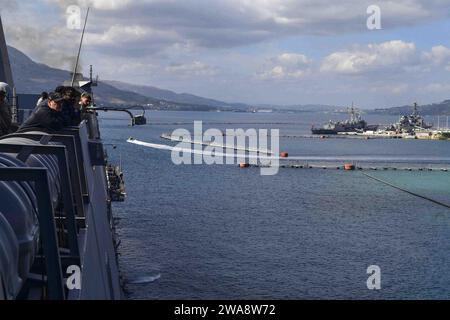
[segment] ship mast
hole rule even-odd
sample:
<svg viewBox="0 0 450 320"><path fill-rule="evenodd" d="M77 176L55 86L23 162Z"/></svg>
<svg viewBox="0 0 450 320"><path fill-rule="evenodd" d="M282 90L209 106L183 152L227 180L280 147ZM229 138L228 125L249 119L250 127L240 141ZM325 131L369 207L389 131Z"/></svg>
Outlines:
<svg viewBox="0 0 450 320"><path fill-rule="evenodd" d="M82 47L83 42L86 28L87 23L89 15L90 7L88 7L87 12L85 19L84 25L82 33L79 47L73 74L72 79L71 85L73 88L76 79L78 68L79 61Z"/></svg>
<svg viewBox="0 0 450 320"><path fill-rule="evenodd" d="M418 103L416 102L414 103L413 112L413 116L419 115L418 114Z"/></svg>

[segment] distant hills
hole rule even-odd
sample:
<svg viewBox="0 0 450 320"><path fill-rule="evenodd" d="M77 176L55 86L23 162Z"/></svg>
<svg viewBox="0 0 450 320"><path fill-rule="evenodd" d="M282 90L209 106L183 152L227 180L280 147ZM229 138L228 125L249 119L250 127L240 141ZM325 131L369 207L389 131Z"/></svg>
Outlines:
<svg viewBox="0 0 450 320"><path fill-rule="evenodd" d="M186 93L176 93L172 91L158 88L150 86L136 85L122 82L118 81L106 81L104 82L118 88L156 99L178 103L187 104L208 106L217 107L232 107L245 108L249 106L245 104L235 103L229 103L212 99L205 98L190 94Z"/></svg>
<svg viewBox="0 0 450 320"><path fill-rule="evenodd" d="M423 115L446 115L450 116L450 100L446 100L442 102L419 106L418 109L419 113ZM410 104L410 106L405 106L389 108L379 109L375 109L369 113L376 114L397 115L410 114L413 108Z"/></svg>
<svg viewBox="0 0 450 320"><path fill-rule="evenodd" d="M243 112L261 109L274 109L282 111L308 111L312 110L329 111L334 111L336 107L313 105L282 106L264 105L258 105L252 106L242 103L230 103L198 96L187 93L179 93L150 86L136 85L123 82L109 80L99 81L95 91L96 100L98 104L111 106L136 105L144 106L149 109L164 110L223 111L238 111ZM50 91L70 78L70 72L65 70L56 69L40 63L35 62L22 52L15 48L8 46L11 64L16 85L19 93L26 93L37 94L43 91Z"/></svg>
<svg viewBox="0 0 450 320"><path fill-rule="evenodd" d="M334 106L317 104L295 105L288 105L284 106L264 104L256 106L260 109L273 109L278 111L293 112L347 112L345 107L339 106Z"/></svg>
<svg viewBox="0 0 450 320"><path fill-rule="evenodd" d="M189 94L180 94L170 91L148 86L141 86L115 81L99 81L98 85L95 89L96 100L98 104L114 106L131 105L140 105L145 106L151 109L166 110L189 110L210 111L225 108L242 110L249 107L244 104L231 104L211 99L204 98ZM20 51L8 45L8 48L14 80L19 93L27 93L36 94L45 91L50 91L70 79L71 74L69 71L57 69L34 61Z"/></svg>
<svg viewBox="0 0 450 320"><path fill-rule="evenodd" d="M50 67L44 64L36 63L20 51L14 48L9 46L8 49L15 84L19 93L40 93L44 91L50 91L60 85L65 81L70 80L70 72ZM101 81L96 89L96 97L100 103L117 105L124 104L145 104L154 102L153 100L135 93L124 91L102 82Z"/></svg>
<svg viewBox="0 0 450 320"><path fill-rule="evenodd" d="M198 96L187 93L179 93L150 86L136 85L123 82L105 80L99 82L95 90L96 102L101 105L116 106L125 106L139 105L150 109L159 110L222 111L231 111L248 112L262 110L271 110L283 112L309 112L313 111L326 112L342 112L345 107L312 104L283 106L275 105L250 105L242 103L230 103ZM18 93L30 93L35 94L45 91L50 91L70 78L70 71L57 69L34 61L20 51L8 45L8 47L13 74ZM424 115L450 115L450 99L443 102L420 106L419 112ZM368 113L393 115L410 114L413 106L401 106L401 107L367 110Z"/></svg>

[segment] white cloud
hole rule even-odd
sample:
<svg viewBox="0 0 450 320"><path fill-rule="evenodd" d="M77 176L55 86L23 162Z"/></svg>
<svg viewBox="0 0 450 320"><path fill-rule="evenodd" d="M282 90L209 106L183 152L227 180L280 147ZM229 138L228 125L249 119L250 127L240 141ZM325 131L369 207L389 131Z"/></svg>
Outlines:
<svg viewBox="0 0 450 320"><path fill-rule="evenodd" d="M88 34L86 38L86 43L92 46L115 46L119 43L123 45L130 44L134 44L140 41L151 41L160 43L161 42L169 43L177 38L176 34L170 31L161 30L157 30L137 25L122 26L118 25L113 25L104 32L99 34L93 33Z"/></svg>
<svg viewBox="0 0 450 320"><path fill-rule="evenodd" d="M202 48L231 48L288 36L325 34L330 35L360 32L366 32L367 7L373 4L373 0L343 0L338 2L330 0L196 0L185 1L173 0L44 0L51 3L59 3L63 12L68 5L76 3L84 7L91 5L94 9L96 33L108 33L111 25L116 25L121 28L125 28L131 24L146 29L164 32L169 30L178 36L171 38L172 43L160 42L160 51L178 42L190 43ZM381 7L383 28L387 29L418 24L450 16L448 1L438 0L381 0L376 3ZM116 50L127 50L120 46L127 40L125 38L115 43ZM144 40L151 41L150 35Z"/></svg>
<svg viewBox="0 0 450 320"><path fill-rule="evenodd" d="M78 5L82 7L91 7L95 9L102 10L115 10L123 8L131 4L133 2L130 0L44 0L50 3L58 3L61 7L66 8L71 5Z"/></svg>
<svg viewBox="0 0 450 320"><path fill-rule="evenodd" d="M444 87L437 84L448 82L450 66L448 42L441 42L441 46L419 50L422 46L446 36L444 27L450 15L450 0L380 0L375 3L371 0L188 0L42 0L34 1L0 0L8 43L23 51L37 61L57 67L69 67L77 48L80 32L66 29L65 10L67 6L77 3L84 7L89 4L92 8L82 55L84 60L94 64L102 77L119 77L125 81L163 86L172 89L206 95L214 92L217 98L238 100L253 99L283 103L306 99L316 102L348 103L348 95L354 95L375 104L384 95L386 100L410 96L411 92L432 83L436 85L427 87L433 99L445 95ZM366 8L374 3L381 6L383 31L368 31L366 25ZM402 39L403 34L414 35L414 29L406 31L406 27L413 27L428 23L427 28L420 29L415 40L396 40L368 45L359 45L383 39ZM328 48L323 35L337 35ZM424 32L434 33L430 41L422 41ZM372 85L377 88L372 97L365 97ZM361 81L360 77L344 77L340 75L360 75L371 81ZM304 48L295 53L294 47ZM276 56L281 50L289 52ZM344 47L334 49L339 43ZM396 27L403 28L396 34ZM356 43L352 48L347 43ZM442 94L431 94L433 90ZM308 52L308 58L301 52ZM195 81L187 81L196 76Z"/></svg>
<svg viewBox="0 0 450 320"><path fill-rule="evenodd" d="M399 40L395 40L377 44L370 44L366 46L357 46L351 49L332 53L325 57L320 68L321 72L328 72L340 74L355 75L371 74L375 72L384 71L390 74L397 72L429 72L435 70L435 68L444 68L450 71L450 49L442 45L434 46L428 51L421 52L417 50L416 45L411 42L406 42Z"/></svg>
<svg viewBox="0 0 450 320"><path fill-rule="evenodd" d="M290 53L284 53L280 55L274 60L276 61L284 65L284 66L288 66L294 68L301 68L310 64L311 60L306 57L306 56L302 54Z"/></svg>
<svg viewBox="0 0 450 320"><path fill-rule="evenodd" d="M411 90L410 85L406 83L389 83L387 84L376 84L367 88L370 92L378 94L402 95L410 90Z"/></svg>
<svg viewBox="0 0 450 320"><path fill-rule="evenodd" d="M446 93L450 92L450 84L435 83L431 83L422 88L421 92L422 91L426 93Z"/></svg>
<svg viewBox="0 0 450 320"><path fill-rule="evenodd" d="M195 61L191 63L181 64L173 64L167 67L166 66L166 71L170 73L174 74L178 76L215 76L218 72L218 68L208 65L199 61Z"/></svg>
<svg viewBox="0 0 450 320"><path fill-rule="evenodd" d="M302 54L292 53L284 53L274 58L270 59L269 70L261 73L256 77L263 80L274 79L280 80L285 79L296 79L300 78L304 76L309 72L312 62L313 61L306 56Z"/></svg>
<svg viewBox="0 0 450 320"><path fill-rule="evenodd" d="M375 71L384 70L388 68L392 71L393 69L402 68L415 65L419 59L417 55L415 44L406 42L399 40L395 40L378 44L370 44L364 47L357 47L351 50L336 52L329 55L324 59L321 67L321 71L326 72L333 72L343 74L362 74Z"/></svg>
<svg viewBox="0 0 450 320"><path fill-rule="evenodd" d="M37 53L31 52L33 47L27 44L33 33L42 33L43 47L48 47L50 43L63 42L58 48L62 56L73 50L77 35L73 31L70 35L62 30L50 31L45 29L64 29L66 9L70 5L77 4L84 8L91 5L92 9L86 37L86 45L91 50L113 57L121 56L138 57L157 54L169 54L178 48L199 49L233 48L291 36L366 32L367 6L373 4L373 0L343 0L338 2L330 0L210 0L192 0L188 1L172 0L44 0L33 2L35 7L41 5L39 10L33 9L27 1L20 2L12 0L0 0L6 9L19 6L22 15L27 8L37 18L25 19L20 15L20 19L10 18L10 31L27 28L31 30L28 35L15 37L13 45L19 48L27 47L31 50L26 52L48 64L60 67L46 54L36 48ZM450 15L448 1L438 0L381 0L377 3L381 8L384 29L436 20ZM44 8L56 4L60 7L60 17L49 17L53 11ZM275 76L283 68L283 74L287 74L286 67L280 64L272 67ZM356 57L357 61L364 60L371 57ZM40 28L44 20L47 28ZM290 76L300 76L299 72ZM63 44L69 38L68 45Z"/></svg>
<svg viewBox="0 0 450 320"><path fill-rule="evenodd" d="M450 48L444 47L446 46L438 45L440 46L435 46L431 48L430 52L425 52L424 56L428 61L434 65L441 66L446 68L446 70L450 71Z"/></svg>
<svg viewBox="0 0 450 320"><path fill-rule="evenodd" d="M8 44L22 51L34 59L41 63L45 63L51 66L59 68L72 69L75 62L76 48L76 42L72 39L78 39L80 35L75 35L69 29L54 27L50 27L44 30L37 30L27 25L17 24L4 24L5 32ZM55 45L54 39L57 39L57 45ZM51 38L47 34L52 34Z"/></svg>
<svg viewBox="0 0 450 320"><path fill-rule="evenodd" d="M114 44L118 42L125 43L131 41L137 41L142 40L150 33L147 29L140 26L111 26L107 31L102 34L97 35L95 34L89 34L89 43L95 43L99 45L110 44Z"/></svg>

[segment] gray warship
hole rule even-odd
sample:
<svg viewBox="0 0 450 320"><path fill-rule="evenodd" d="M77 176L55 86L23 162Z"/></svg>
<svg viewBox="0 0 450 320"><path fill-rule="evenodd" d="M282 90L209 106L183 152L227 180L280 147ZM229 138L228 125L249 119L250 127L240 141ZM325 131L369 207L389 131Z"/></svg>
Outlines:
<svg viewBox="0 0 450 320"><path fill-rule="evenodd" d="M343 121L330 121L326 124L321 127L315 127L313 126L311 130L313 135L335 135L339 133L352 132L377 131L379 125L369 125L361 116L360 112L352 105L352 106L349 110L350 119Z"/></svg>
<svg viewBox="0 0 450 320"><path fill-rule="evenodd" d="M43 132L13 133L0 138L0 300L114 300L123 298L118 264L112 207L112 201L124 201L124 192L122 175L118 168L110 164L102 141L96 112L91 112L79 126L66 128L54 135ZM10 88L14 88L14 84L0 17L0 81L8 84ZM12 110L17 124L23 121L23 110L34 108L12 90ZM74 72L72 86L80 92L92 92L93 81Z"/></svg>
<svg viewBox="0 0 450 320"><path fill-rule="evenodd" d="M429 129L433 128L433 124L426 123L423 117L419 115L418 108L418 104L414 103L413 109L413 113L411 115L407 115L401 116L400 120L396 124L390 125L384 129L386 131L400 133L407 133L411 134L417 131Z"/></svg>

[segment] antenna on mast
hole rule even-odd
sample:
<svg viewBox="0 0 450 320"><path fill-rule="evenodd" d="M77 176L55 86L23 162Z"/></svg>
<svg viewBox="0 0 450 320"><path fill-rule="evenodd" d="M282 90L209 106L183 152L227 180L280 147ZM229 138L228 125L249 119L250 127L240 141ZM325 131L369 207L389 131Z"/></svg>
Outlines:
<svg viewBox="0 0 450 320"><path fill-rule="evenodd" d="M88 19L89 15L90 7L88 7L87 12L85 19L84 25L82 33L79 47L76 61L72 78L72 81L71 86L73 87L74 85L78 67L79 61L80 56L85 32Z"/></svg>

